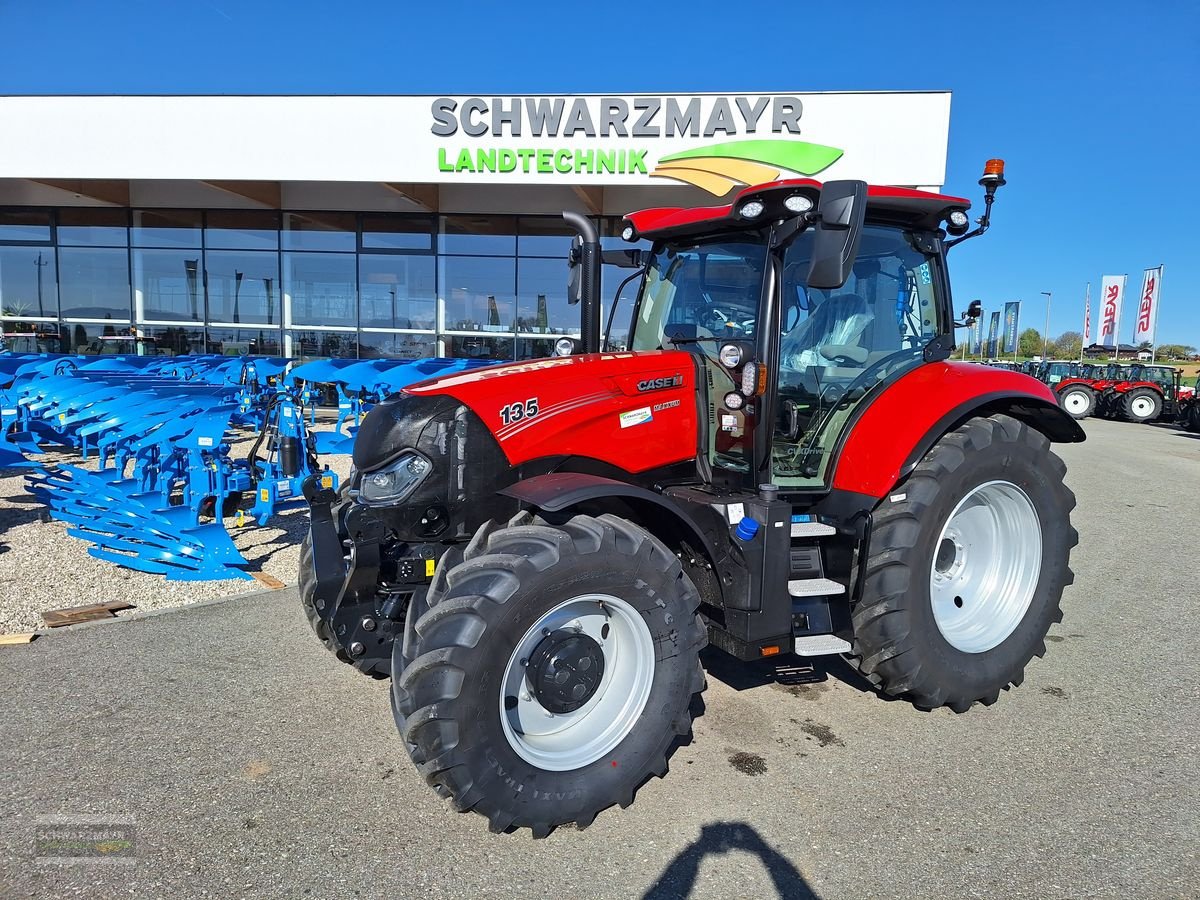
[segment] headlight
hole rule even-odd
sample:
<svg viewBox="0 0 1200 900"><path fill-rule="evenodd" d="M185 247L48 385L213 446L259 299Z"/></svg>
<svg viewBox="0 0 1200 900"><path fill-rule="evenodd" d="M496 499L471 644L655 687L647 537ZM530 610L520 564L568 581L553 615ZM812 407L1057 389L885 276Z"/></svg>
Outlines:
<svg viewBox="0 0 1200 900"><path fill-rule="evenodd" d="M721 347L719 353L720 362L728 369L733 369L741 364L743 357L743 350L738 344L726 344Z"/></svg>
<svg viewBox="0 0 1200 900"><path fill-rule="evenodd" d="M362 502L369 505L388 504L398 502L410 494L420 484L433 468L432 463L422 455L414 451L407 451L385 468L363 474L359 487L359 497Z"/></svg>

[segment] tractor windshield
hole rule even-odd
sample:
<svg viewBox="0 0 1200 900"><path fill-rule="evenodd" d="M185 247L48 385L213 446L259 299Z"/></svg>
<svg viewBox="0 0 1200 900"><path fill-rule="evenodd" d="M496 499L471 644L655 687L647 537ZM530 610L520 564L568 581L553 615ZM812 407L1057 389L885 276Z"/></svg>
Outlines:
<svg viewBox="0 0 1200 900"><path fill-rule="evenodd" d="M650 264L637 308L631 344L633 350L673 349L680 343L697 341L708 345L714 356L721 340L753 340L766 256L765 240L733 239L686 245L669 245L656 252Z"/></svg>

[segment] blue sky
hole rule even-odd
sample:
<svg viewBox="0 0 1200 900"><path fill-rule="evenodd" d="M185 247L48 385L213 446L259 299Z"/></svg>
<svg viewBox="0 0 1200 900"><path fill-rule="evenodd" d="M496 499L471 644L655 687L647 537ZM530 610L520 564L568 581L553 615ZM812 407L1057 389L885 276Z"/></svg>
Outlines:
<svg viewBox="0 0 1200 900"><path fill-rule="evenodd" d="M954 95L946 191L977 198L976 178L986 157L1006 158L1010 183L998 198L991 233L953 252L953 280L958 306L977 296L991 310L1007 299L1024 299L1023 324L1042 328L1046 305L1040 291L1052 291L1051 334L1081 328L1084 287L1106 273L1128 273L1131 279L1121 337L1128 341L1142 267L1166 264L1158 341L1200 346L1200 254L1196 249L1200 134L1200 10L1194 3L1160 0L1139 4L1056 2L993 4L810 3L514 4L196 0L188 2L0 2L0 93L480 93L761 91L951 89ZM371 141L370 122L363 122L362 140Z"/></svg>

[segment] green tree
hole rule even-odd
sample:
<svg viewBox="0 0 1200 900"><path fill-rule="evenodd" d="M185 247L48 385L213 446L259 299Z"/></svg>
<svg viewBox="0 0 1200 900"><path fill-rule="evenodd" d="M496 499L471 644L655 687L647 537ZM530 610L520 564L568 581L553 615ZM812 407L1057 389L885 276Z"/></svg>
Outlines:
<svg viewBox="0 0 1200 900"><path fill-rule="evenodd" d="M1043 338L1039 331L1033 328L1027 328L1021 332L1018 338L1018 351L1020 356L1030 357L1042 354L1043 344Z"/></svg>
<svg viewBox="0 0 1200 900"><path fill-rule="evenodd" d="M1068 331L1061 335L1052 342L1050 351L1056 359L1078 359L1082 350L1082 333L1074 331Z"/></svg>
<svg viewBox="0 0 1200 900"><path fill-rule="evenodd" d="M1156 352L1156 356L1161 359L1187 359L1196 354L1196 348L1188 345L1163 344L1158 346Z"/></svg>

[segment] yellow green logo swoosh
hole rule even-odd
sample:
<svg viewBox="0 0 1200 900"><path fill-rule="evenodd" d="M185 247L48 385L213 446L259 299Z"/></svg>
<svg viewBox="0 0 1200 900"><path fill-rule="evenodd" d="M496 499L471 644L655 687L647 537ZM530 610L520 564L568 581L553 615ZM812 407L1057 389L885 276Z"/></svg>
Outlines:
<svg viewBox="0 0 1200 900"><path fill-rule="evenodd" d="M826 169L841 157L844 151L834 147L799 141L758 139L722 143L696 148L662 157L650 175L692 184L716 196L723 196L736 188L776 180L784 171L809 176Z"/></svg>

